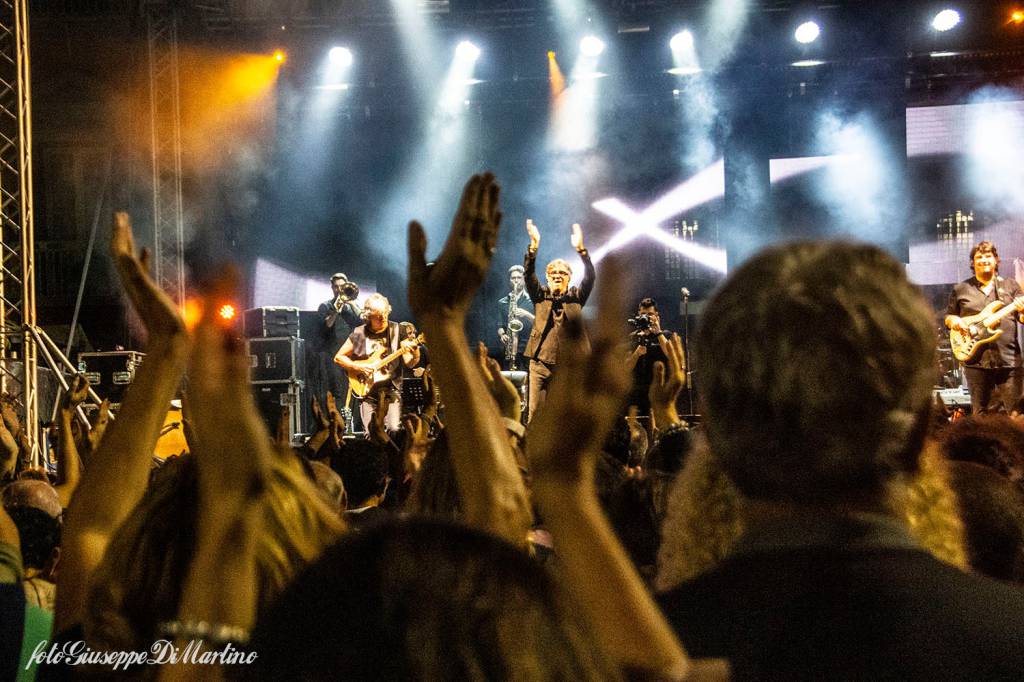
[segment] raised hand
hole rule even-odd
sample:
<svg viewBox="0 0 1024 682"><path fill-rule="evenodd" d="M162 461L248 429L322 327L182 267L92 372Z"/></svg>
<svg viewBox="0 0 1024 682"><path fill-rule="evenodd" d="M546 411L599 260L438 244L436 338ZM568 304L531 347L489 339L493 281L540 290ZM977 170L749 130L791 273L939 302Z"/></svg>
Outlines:
<svg viewBox="0 0 1024 682"><path fill-rule="evenodd" d="M88 434L88 440L91 451L96 449L105 432L110 421L110 400L105 398L101 403L96 414L94 421Z"/></svg>
<svg viewBox="0 0 1024 682"><path fill-rule="evenodd" d="M189 394L192 418L197 438L195 455L199 470L200 507L216 513L216 519L203 519L214 523L232 521L259 493L273 454L270 436L254 405L248 381L248 363L239 346L217 326L208 310L196 330L194 347L189 372ZM211 308L209 299L205 308Z"/></svg>
<svg viewBox="0 0 1024 682"><path fill-rule="evenodd" d="M496 402L503 417L518 421L521 416L521 405L519 393L515 387L501 372L500 365L492 358L487 355L486 345L482 342L478 342L477 351L477 362L479 366L481 375L490 394Z"/></svg>
<svg viewBox="0 0 1024 682"><path fill-rule="evenodd" d="M500 189L491 173L473 176L466 185L447 240L441 253L432 265L426 266L425 255L427 243L423 227L416 220L409 224L409 268L408 299L413 312L421 322L428 316L456 319L463 319L476 292L486 275L495 249L502 216L499 210Z"/></svg>
<svg viewBox="0 0 1024 682"><path fill-rule="evenodd" d="M17 465L20 449L19 444L17 439L0 420L0 481L13 476Z"/></svg>
<svg viewBox="0 0 1024 682"><path fill-rule="evenodd" d="M406 474L412 476L419 470L423 460L427 453L430 441L429 436L429 422L414 414L407 414L402 419L402 423L406 436L404 444L404 465Z"/></svg>
<svg viewBox="0 0 1024 682"><path fill-rule="evenodd" d="M530 218L526 222L526 227L530 240L529 250L532 252L536 252L538 250L540 241L540 231Z"/></svg>
<svg viewBox="0 0 1024 682"><path fill-rule="evenodd" d="M326 395L326 403L328 419L332 421L337 413L340 417L335 396L329 391L328 391Z"/></svg>
<svg viewBox="0 0 1024 682"><path fill-rule="evenodd" d="M658 338L660 346L667 359L667 364L660 362L655 363L652 380L648 394L656 427L663 429L680 420L676 408L676 401L686 382L686 368L685 355L681 338L677 336L668 339L663 335Z"/></svg>
<svg viewBox="0 0 1024 682"><path fill-rule="evenodd" d="M547 399L532 419L526 445L531 470L534 499L558 548L561 567L581 613L590 623L601 649L621 668L649 671L649 677L681 679L687 668L686 655L647 590L600 509L594 479L597 455L620 410L630 379L616 347L624 332L618 321L626 317L625 301L631 296L619 283L628 284L625 267L614 258L605 261L602 277L615 285L601 287L592 351L588 351L583 340L583 325L578 316L566 316L559 340L559 365Z"/></svg>
<svg viewBox="0 0 1024 682"><path fill-rule="evenodd" d="M317 432L323 431L330 428L330 421L323 411L315 395L311 399L311 413L317 428ZM333 396L328 392L329 399L333 402Z"/></svg>
<svg viewBox="0 0 1024 682"><path fill-rule="evenodd" d="M149 275L150 257L149 251L145 248L137 255L130 220L127 213L117 212L114 217L111 245L111 255L123 285L136 310L151 335L173 335L185 332L185 326L179 311L173 302Z"/></svg>
<svg viewBox="0 0 1024 682"><path fill-rule="evenodd" d="M465 314L490 265L500 225L499 189L491 173L470 178L465 188L446 243L435 265L428 268L425 263L426 240L421 226L413 221L409 231L409 302L430 344L431 359L446 406L447 430L455 475L463 501L463 519L469 525L485 530L520 546L525 544L531 517L526 490L497 407L492 400L479 399L487 390L465 338Z"/></svg>
<svg viewBox="0 0 1024 682"><path fill-rule="evenodd" d="M378 403L374 412L371 422L367 427L367 435L368 439L376 443L383 445L387 444L390 440L386 428L386 417L392 401L391 395L386 391L382 391L379 396Z"/></svg>
<svg viewBox="0 0 1024 682"><path fill-rule="evenodd" d="M283 448L287 448L291 446L290 431L289 425L291 420L291 409L289 405L282 405L276 429L275 441L278 446Z"/></svg>
<svg viewBox="0 0 1024 682"><path fill-rule="evenodd" d="M22 427L14 399L5 394L0 400L0 417L2 417L3 423L6 428L11 434L17 438L22 432Z"/></svg>
<svg viewBox="0 0 1024 682"><path fill-rule="evenodd" d="M69 390L65 393L64 408L73 410L89 398L89 385L83 374L76 374L72 380Z"/></svg>
<svg viewBox="0 0 1024 682"><path fill-rule="evenodd" d="M577 252L581 252L585 250L581 225L575 222L572 226L571 241L572 246Z"/></svg>

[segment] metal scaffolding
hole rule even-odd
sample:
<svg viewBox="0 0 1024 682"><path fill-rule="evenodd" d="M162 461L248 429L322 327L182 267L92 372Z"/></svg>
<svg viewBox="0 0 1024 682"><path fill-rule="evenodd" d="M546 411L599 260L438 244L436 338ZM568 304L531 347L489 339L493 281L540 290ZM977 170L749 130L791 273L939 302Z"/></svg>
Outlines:
<svg viewBox="0 0 1024 682"><path fill-rule="evenodd" d="M149 60L154 237L154 259L156 280L180 308L183 304L185 288L181 145L178 56L178 17L173 7L155 3L149 6L147 14L148 55Z"/></svg>
<svg viewBox="0 0 1024 682"><path fill-rule="evenodd" d="M36 323L36 303L35 296L31 114L30 95L29 37L27 0L0 0L0 368L0 390L20 396L26 435L34 458L38 461L37 347L32 333ZM21 347L20 362L12 343L19 338Z"/></svg>

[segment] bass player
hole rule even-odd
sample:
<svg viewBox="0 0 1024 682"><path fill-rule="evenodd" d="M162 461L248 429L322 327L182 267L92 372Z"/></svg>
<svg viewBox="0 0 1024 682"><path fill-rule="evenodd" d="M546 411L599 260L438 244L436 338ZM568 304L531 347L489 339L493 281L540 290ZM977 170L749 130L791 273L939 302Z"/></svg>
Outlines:
<svg viewBox="0 0 1024 682"><path fill-rule="evenodd" d="M997 328L1003 332L991 342L978 345L974 352L963 364L974 414L1021 411L1021 401L1024 394L1024 378L1021 349L1017 333L1017 324L1024 321L1024 302L1021 289L1016 281L998 275L999 256L995 245L988 241L981 241L970 250L970 261L975 276L955 285L950 298L944 325L951 330L970 333L970 324L963 319L977 314L996 301L1001 302L1002 307L1015 306L1018 314L1003 316Z"/></svg>
<svg viewBox="0 0 1024 682"><path fill-rule="evenodd" d="M372 419L380 400L384 398L390 401L384 425L390 431L398 431L400 427L400 362L409 367L415 367L420 359L419 347L415 339L402 339L398 323L389 321L391 306L387 298L377 292L366 298L362 315L364 324L355 328L333 359L352 376L357 375L362 383L370 387L366 395L360 398L359 412L365 430ZM405 351L386 365L375 370L369 366L368 360L397 354L400 350Z"/></svg>

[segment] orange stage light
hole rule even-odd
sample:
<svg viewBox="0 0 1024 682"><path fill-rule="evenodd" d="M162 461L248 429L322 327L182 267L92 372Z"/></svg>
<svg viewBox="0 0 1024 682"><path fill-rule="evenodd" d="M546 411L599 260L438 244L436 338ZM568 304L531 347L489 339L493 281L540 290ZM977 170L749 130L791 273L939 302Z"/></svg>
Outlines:
<svg viewBox="0 0 1024 682"><path fill-rule="evenodd" d="M286 57L284 51L278 50L274 52L273 56L276 61L283 63Z"/></svg>
<svg viewBox="0 0 1024 682"><path fill-rule="evenodd" d="M182 317L186 327L190 331L195 329L199 322L202 316L202 304L200 299L196 298L190 298L185 300L181 310Z"/></svg>
<svg viewBox="0 0 1024 682"><path fill-rule="evenodd" d="M1010 23L1018 25L1024 24L1024 10L1020 9L1016 9L1011 12L1010 17Z"/></svg>
<svg viewBox="0 0 1024 682"><path fill-rule="evenodd" d="M549 79L550 89L551 87L552 102L557 101L559 97L566 88L566 83L565 78L557 62L555 53L552 51L548 52Z"/></svg>
<svg viewBox="0 0 1024 682"><path fill-rule="evenodd" d="M237 313L236 309L233 305L229 304L224 304L219 308L218 313L221 318L226 321L234 319Z"/></svg>

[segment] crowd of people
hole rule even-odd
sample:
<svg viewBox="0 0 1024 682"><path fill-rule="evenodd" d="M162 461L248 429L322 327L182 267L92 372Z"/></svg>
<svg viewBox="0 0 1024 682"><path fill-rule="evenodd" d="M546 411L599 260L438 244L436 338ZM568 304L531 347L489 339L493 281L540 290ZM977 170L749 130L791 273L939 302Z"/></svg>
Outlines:
<svg viewBox="0 0 1024 682"><path fill-rule="evenodd" d="M577 227L572 240L588 271L577 288L565 261L549 263L547 288L533 274L539 234L534 226L524 267L509 273L524 282L530 303L516 289L507 323L523 309L537 321L524 349L532 370L528 421L518 390L484 349L465 337L466 314L489 270L502 220L497 181L486 173L468 180L441 253L428 265L425 231L415 220L408 228L409 303L430 352L429 388L423 410L396 418L391 389L362 404L368 437L352 439L333 391L313 405L316 430L300 447L266 429L252 399L241 343L218 322L211 303L238 286L230 270L207 285L209 309L193 330L148 274L148 259L136 251L127 215L115 215L110 250L125 291L148 332L146 356L114 419L102 405L93 424L83 423L79 410L88 386L77 377L63 400L55 425L55 474L26 464L23 427L10 401L0 404L0 679L62 679L97 676L168 679L873 679L1018 679L1024 663L1024 427L1014 416L973 416L951 423L933 401L934 315L899 263L875 247L841 242L799 242L767 249L733 272L708 303L698 337L702 425L694 429L676 410L689 368L681 339L655 329L636 352L622 346L624 320L635 303L624 264L612 255L602 262L593 325L580 315L596 276ZM189 453L158 463L152 457L168 404L181 393ZM375 300L362 341L377 333L408 367L422 359L388 316L386 301ZM358 373L359 339L337 337L337 365ZM332 312L353 320L339 280ZM632 386L639 366L649 367L642 404ZM655 302L644 299L637 310L657 325Z"/></svg>

